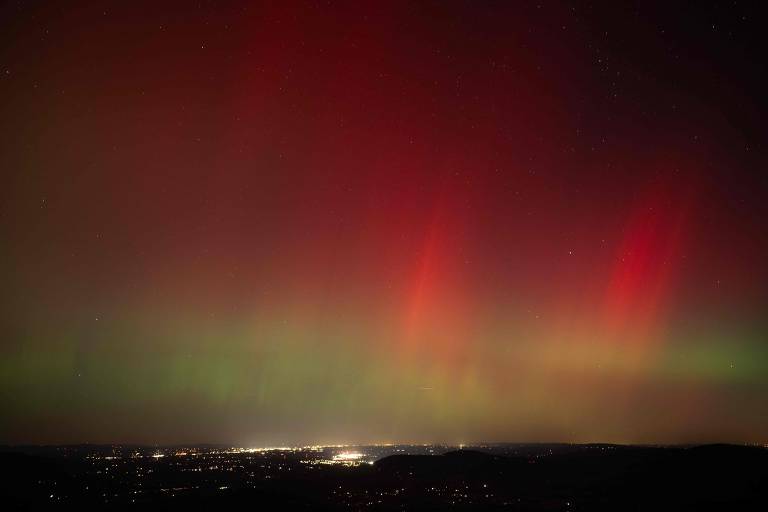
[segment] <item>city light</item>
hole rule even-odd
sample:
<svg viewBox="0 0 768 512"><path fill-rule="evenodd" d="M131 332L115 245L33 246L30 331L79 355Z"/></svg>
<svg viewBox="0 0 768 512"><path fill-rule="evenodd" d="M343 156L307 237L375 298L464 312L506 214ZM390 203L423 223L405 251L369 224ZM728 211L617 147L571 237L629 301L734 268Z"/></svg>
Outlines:
<svg viewBox="0 0 768 512"><path fill-rule="evenodd" d="M333 460L338 461L356 461L364 457L364 454L357 452L342 452L333 456Z"/></svg>

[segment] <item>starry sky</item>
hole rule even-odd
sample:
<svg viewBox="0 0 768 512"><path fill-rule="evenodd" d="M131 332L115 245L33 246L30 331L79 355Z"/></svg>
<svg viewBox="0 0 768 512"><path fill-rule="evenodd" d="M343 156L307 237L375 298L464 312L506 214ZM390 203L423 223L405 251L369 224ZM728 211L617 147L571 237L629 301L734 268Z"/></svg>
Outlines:
<svg viewBox="0 0 768 512"><path fill-rule="evenodd" d="M756 5L739 2L441 2L5 2L0 6L0 304L0 443L164 443L219 442L253 446L318 443L532 441L651 443L768 442L768 153L768 120L765 27Z"/></svg>

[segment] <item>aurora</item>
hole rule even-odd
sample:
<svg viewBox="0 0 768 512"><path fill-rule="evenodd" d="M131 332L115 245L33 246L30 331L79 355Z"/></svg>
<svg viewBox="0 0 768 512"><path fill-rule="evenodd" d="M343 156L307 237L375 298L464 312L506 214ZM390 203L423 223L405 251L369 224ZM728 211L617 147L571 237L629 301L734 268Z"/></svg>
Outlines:
<svg viewBox="0 0 768 512"><path fill-rule="evenodd" d="M102 6L87 3L1 6L2 168L2 339L0 343L0 441L7 443L230 443L240 446L305 446L311 444L524 442L533 441L643 443L768 442L767 237L765 76L750 15L641 6L640 14L610 6L603 11L557 2L544 5L387 2L337 5L297 2L204 4L188 10L149 2Z"/></svg>

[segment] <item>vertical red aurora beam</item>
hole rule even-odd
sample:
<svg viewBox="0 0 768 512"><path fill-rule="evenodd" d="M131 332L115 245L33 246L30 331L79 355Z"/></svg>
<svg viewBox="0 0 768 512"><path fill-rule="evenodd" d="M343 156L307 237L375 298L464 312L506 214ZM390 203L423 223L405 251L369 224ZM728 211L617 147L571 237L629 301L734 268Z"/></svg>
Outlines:
<svg viewBox="0 0 768 512"><path fill-rule="evenodd" d="M641 195L631 210L625 225L621 242L618 247L606 292L604 311L604 322L608 340L621 343L648 342L658 338L656 330L661 327L672 297L685 250L685 241L688 234L692 204L692 196L685 183L679 181L651 185Z"/></svg>

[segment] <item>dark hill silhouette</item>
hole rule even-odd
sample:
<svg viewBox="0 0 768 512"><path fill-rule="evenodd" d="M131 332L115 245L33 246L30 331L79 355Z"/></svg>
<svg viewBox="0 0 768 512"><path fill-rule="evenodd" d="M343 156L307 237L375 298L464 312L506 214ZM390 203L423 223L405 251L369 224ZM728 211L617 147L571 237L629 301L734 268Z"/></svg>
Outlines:
<svg viewBox="0 0 768 512"><path fill-rule="evenodd" d="M719 445L677 448L619 447L611 445L591 445L575 453L556 454L544 457L505 457L477 451L457 451L438 456L419 456L395 455L378 461L375 466L384 479L390 478L397 481L414 480L427 487L445 483L473 488L501 490L529 504L561 500L565 503L589 503L591 509L622 507L626 509L688 509L731 505L748 506L766 503L768 483L768 451L758 447Z"/></svg>

